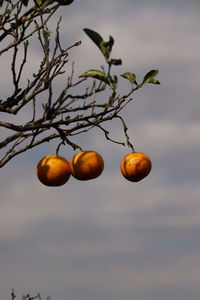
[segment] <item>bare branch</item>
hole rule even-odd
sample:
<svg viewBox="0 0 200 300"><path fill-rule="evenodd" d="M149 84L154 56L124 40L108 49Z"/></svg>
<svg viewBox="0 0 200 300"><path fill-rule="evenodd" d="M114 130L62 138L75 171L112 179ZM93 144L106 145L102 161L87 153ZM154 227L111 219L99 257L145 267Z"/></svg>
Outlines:
<svg viewBox="0 0 200 300"><path fill-rule="evenodd" d="M134 153L135 151L133 144L130 142L130 138L128 134L128 128L124 120L121 116L117 115L116 118L119 118L121 121L123 126L124 132L126 138L126 142L127 146L131 148Z"/></svg>
<svg viewBox="0 0 200 300"><path fill-rule="evenodd" d="M5 149L0 159L0 167L2 167L15 156L39 145L57 139L56 151L57 155L62 145L68 145L75 149L83 149L72 141L70 138L98 127L104 135L106 140L123 146L127 145L134 151L128 132L128 128L120 113L133 99L131 95L145 83L138 84L133 73L123 73L127 76L122 76L130 81L130 89L124 95L120 95L118 77L112 73L112 66L121 64L121 60L112 59L106 55L105 59L107 68L103 67L96 74L103 74L103 78L94 75L89 78L81 76L75 79L75 63L69 64L70 52L82 43L79 41L67 46L62 44L60 33L61 17L57 23L54 39L48 28L48 22L55 13L59 6L53 0L41 5L35 5L26 9L22 2L18 1L14 4L8 0L3 6L3 11L0 17L0 41L3 41L3 46L0 50L0 55L4 55L12 50L13 54L10 63L12 88L6 99L0 100L0 111L2 115L0 126L8 134L0 142L0 149ZM31 44L31 36L35 37L41 47L41 58L38 66L34 73L27 76L25 72L28 61ZM125 137L125 142L112 139L112 133L107 130L103 123L119 118ZM23 113L28 107L29 113L29 120L24 121L17 118L18 113ZM60 91L55 91L54 83L56 78L62 79L63 85ZM154 79L148 77L158 73L149 71L147 82L157 83ZM101 45L100 50L105 54L103 47L112 47L114 42L111 38L110 44ZM25 296L27 300L39 298L39 296L29 299ZM26 82L22 79L26 77ZM9 119L4 117L9 115Z"/></svg>
<svg viewBox="0 0 200 300"><path fill-rule="evenodd" d="M13 288L11 291L11 300L13 300L17 297L16 296Z"/></svg>

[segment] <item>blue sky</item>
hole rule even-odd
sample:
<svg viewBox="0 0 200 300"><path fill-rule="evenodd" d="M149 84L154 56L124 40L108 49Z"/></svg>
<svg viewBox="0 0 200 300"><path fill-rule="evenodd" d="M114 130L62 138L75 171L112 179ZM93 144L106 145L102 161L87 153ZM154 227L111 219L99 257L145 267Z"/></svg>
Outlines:
<svg viewBox="0 0 200 300"><path fill-rule="evenodd" d="M72 178L61 188L49 188L42 186L35 176L35 167L42 156L55 151L55 143L48 144L21 155L11 161L1 171L0 230L0 298L8 299L11 288L15 288L17 294L40 292L43 297L51 295L53 300L99 300L103 299L116 300L177 300L200 299L200 244L199 240L200 224L200 122L199 117L200 99L200 39L199 1L170 1L147 0L139 1L109 1L75 0L74 4L59 11L51 25L53 33L56 19L62 14L63 18L61 29L62 37L68 45L82 39L82 45L70 53L70 63L75 60L76 76L86 70L103 64L103 59L95 46L84 34L82 29L88 27L97 31L106 39L111 34L115 39L115 46L113 56L122 58L123 66L117 72L132 71L140 78L149 70L155 68L159 69L160 86L147 86L135 94L135 99L125 110L123 115L129 128L129 133L136 150L146 152L152 159L152 172L145 180L135 184L125 181L120 174L119 167L120 160L130 149L109 143L98 130L77 138L76 142L100 152L105 160L105 170L100 178L89 182L79 182ZM114 138L123 139L123 134L116 122L106 126ZM35 45L31 58L30 71L39 59L40 52ZM69 159L74 152L66 147L61 150L63 155ZM8 88L4 75L1 81L2 90L5 95ZM129 86L122 82L122 92Z"/></svg>

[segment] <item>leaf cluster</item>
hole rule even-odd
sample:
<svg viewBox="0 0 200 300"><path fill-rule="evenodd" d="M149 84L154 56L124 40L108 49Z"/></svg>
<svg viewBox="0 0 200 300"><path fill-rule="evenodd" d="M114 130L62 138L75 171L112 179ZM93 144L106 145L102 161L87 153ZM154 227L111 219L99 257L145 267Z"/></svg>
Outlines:
<svg viewBox="0 0 200 300"><path fill-rule="evenodd" d="M105 59L106 62L108 66L108 70L107 75L104 71L100 70L96 70L92 69L85 72L79 77L85 77L85 78L89 77L100 80L101 81L109 85L115 89L118 81L118 77L116 75L112 76L111 77L110 71L112 66L118 66L122 65L122 61L121 59L117 59L111 58L110 57L114 43L114 38L110 35L108 41L104 41L100 34L90 29L86 28L83 30L99 49ZM130 72L126 72L120 75L122 77L128 80L131 84L133 87L135 84L135 89L141 88L144 84L150 83L155 84L160 84L160 82L154 78L158 75L159 70L151 70L144 76L143 80L139 83L137 82L135 73Z"/></svg>

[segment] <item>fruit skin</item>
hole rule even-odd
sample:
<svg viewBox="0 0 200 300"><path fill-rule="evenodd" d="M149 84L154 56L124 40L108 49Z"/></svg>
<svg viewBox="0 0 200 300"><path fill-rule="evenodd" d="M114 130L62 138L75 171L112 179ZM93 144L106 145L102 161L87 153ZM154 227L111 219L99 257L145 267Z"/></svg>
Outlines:
<svg viewBox="0 0 200 300"><path fill-rule="evenodd" d="M71 173L76 179L81 180L90 180L96 178L101 175L102 172L104 168L104 161L100 154L94 151L90 151L89 150L85 151L82 151L74 155L70 161Z"/></svg>
<svg viewBox="0 0 200 300"><path fill-rule="evenodd" d="M44 157L39 161L39 162L36 169L36 174L38 178L41 182L42 183L47 186L60 186L64 184L68 181L71 174L71 171L69 162L64 158L60 156L54 155L48 155Z"/></svg>
<svg viewBox="0 0 200 300"><path fill-rule="evenodd" d="M128 154L122 159L120 167L121 172L124 177L128 180L132 182L137 182L141 180L147 176L150 172L152 168L152 164L150 158L145 154L141 152L134 152L129 154Z"/></svg>
<svg viewBox="0 0 200 300"><path fill-rule="evenodd" d="M75 0L57 0L55 1L59 3L59 4L64 6L65 5L69 5Z"/></svg>

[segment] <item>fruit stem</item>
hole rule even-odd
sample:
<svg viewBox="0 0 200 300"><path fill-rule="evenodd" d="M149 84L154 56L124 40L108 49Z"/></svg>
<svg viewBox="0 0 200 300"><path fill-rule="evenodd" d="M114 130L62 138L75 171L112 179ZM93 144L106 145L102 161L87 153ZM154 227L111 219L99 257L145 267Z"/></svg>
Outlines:
<svg viewBox="0 0 200 300"><path fill-rule="evenodd" d="M124 120L121 116L118 115L117 117L121 120L123 126L124 132L126 138L126 142L127 146L131 148L133 153L136 152L133 145L130 141L130 138L128 134L128 128Z"/></svg>

